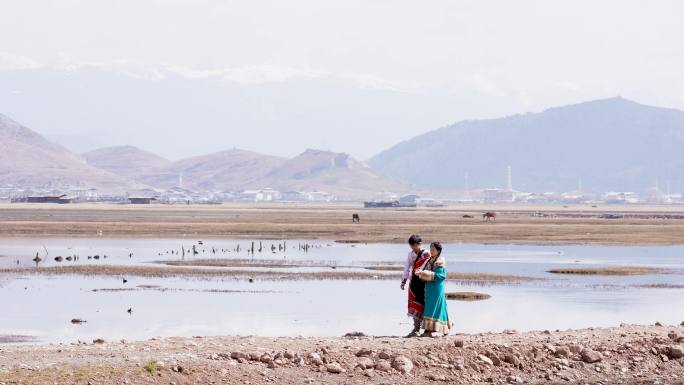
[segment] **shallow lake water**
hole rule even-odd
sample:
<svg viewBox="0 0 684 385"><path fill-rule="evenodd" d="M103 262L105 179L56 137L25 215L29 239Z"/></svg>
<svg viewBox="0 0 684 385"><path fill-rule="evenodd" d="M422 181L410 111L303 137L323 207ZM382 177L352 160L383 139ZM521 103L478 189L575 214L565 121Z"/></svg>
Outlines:
<svg viewBox="0 0 684 385"><path fill-rule="evenodd" d="M307 336L338 336L351 331L359 331L372 335L404 335L411 327L405 314L406 294L400 290L398 280L255 280L184 278L149 278L129 277L125 285L121 277L53 276L13 273L0 275L0 300L4 310L0 315L0 335L29 335L46 342L90 341L95 338L135 340L159 336L224 335ZM684 321L684 289L676 288L684 284L684 246L632 247L595 246L534 246L447 244L445 248L449 271L507 274L536 277L544 280L517 283L476 285L447 282L447 291L475 291L490 294L491 299L474 302L448 301L449 313L455 324L455 332L496 332L504 329L533 330L578 328L596 326L615 326L621 323L679 323ZM286 251L278 250L279 241L262 241L262 253L247 254L251 240L205 240L201 246L196 240L120 239L12 239L0 241L0 267L33 268L36 251L44 260L40 265L107 264L148 265L156 261L182 259L174 251L186 249L185 260L209 258L230 258L287 261L295 266L278 269L284 271L329 271L333 265L339 270L369 272L364 267L385 263L401 264L409 250L401 244L349 244L320 241L286 241ZM633 276L571 276L546 273L550 268L569 266L597 267L617 265L657 267L667 269L668 273ZM53 257L79 255L77 262L55 262ZM85 319L85 324L71 324L73 318ZM641 285L658 285L662 288L642 288ZM191 254L193 244L198 254ZM86 259L98 254L100 259ZM306 260L307 267L297 267Z"/></svg>

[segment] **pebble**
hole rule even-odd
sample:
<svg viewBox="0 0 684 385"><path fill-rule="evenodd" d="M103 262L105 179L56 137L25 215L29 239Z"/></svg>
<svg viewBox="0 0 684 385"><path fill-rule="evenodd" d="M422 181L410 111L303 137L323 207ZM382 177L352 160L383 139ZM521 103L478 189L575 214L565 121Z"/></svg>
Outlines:
<svg viewBox="0 0 684 385"><path fill-rule="evenodd" d="M430 373L427 377L429 380L434 381L447 381L447 378L445 377L447 376Z"/></svg>
<svg viewBox="0 0 684 385"><path fill-rule="evenodd" d="M478 359L483 362L489 365L494 365L493 361L488 357L484 355L480 354L479 356L478 354Z"/></svg>
<svg viewBox="0 0 684 385"><path fill-rule="evenodd" d="M460 339L458 339L454 341L454 343L455 347L459 348L463 348L464 346L464 340Z"/></svg>

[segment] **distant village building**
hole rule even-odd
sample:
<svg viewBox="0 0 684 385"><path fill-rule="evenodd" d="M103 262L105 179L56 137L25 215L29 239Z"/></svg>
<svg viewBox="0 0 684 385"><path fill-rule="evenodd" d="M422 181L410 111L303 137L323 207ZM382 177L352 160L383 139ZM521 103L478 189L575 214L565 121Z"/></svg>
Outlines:
<svg viewBox="0 0 684 385"><path fill-rule="evenodd" d="M73 199L69 197L65 194L59 195L33 195L27 197L27 203L49 203L66 204L71 203Z"/></svg>
<svg viewBox="0 0 684 385"><path fill-rule="evenodd" d="M334 198L334 196L328 193L319 191L315 191L307 193L308 199L309 201L316 202L331 202Z"/></svg>
<svg viewBox="0 0 684 385"><path fill-rule="evenodd" d="M633 192L607 192L602 197L605 203L614 204L625 204L623 203L635 204L640 202L640 196Z"/></svg>
<svg viewBox="0 0 684 385"><path fill-rule="evenodd" d="M286 191L281 193L281 199L282 201L291 202L297 202L308 201L310 197L306 193L298 191L294 191L290 190L292 191Z"/></svg>
<svg viewBox="0 0 684 385"><path fill-rule="evenodd" d="M483 192L483 199L485 203L511 203L515 201L516 192L512 190L494 189L484 189Z"/></svg>
<svg viewBox="0 0 684 385"><path fill-rule="evenodd" d="M400 203L417 203L420 198L421 197L415 194L409 194L403 196L399 199Z"/></svg>
<svg viewBox="0 0 684 385"><path fill-rule="evenodd" d="M155 197L130 197L128 198L131 204L151 204L152 201L156 201L158 199Z"/></svg>
<svg viewBox="0 0 684 385"><path fill-rule="evenodd" d="M70 196L74 197L77 201L96 201L98 198L98 193L96 189L92 188L71 188L68 192Z"/></svg>
<svg viewBox="0 0 684 385"><path fill-rule="evenodd" d="M240 195L241 199L246 201L263 202L268 202L275 201L279 200L281 196L280 192L271 188L266 188L259 190L247 190L243 191Z"/></svg>

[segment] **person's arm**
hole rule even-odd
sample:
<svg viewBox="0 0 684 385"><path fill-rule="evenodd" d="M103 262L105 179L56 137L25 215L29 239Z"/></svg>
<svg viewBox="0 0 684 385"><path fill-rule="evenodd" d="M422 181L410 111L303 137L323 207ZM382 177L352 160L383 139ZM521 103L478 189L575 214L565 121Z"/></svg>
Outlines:
<svg viewBox="0 0 684 385"><path fill-rule="evenodd" d="M439 260L435 263L435 267L432 271L426 270L420 270L415 273L421 280L428 281L442 281L446 279L446 271L444 265L444 261Z"/></svg>
<svg viewBox="0 0 684 385"><path fill-rule="evenodd" d="M409 252L404 262L404 268L402 276L401 286L400 286L403 291L404 289L410 273L413 261L412 254L413 253Z"/></svg>

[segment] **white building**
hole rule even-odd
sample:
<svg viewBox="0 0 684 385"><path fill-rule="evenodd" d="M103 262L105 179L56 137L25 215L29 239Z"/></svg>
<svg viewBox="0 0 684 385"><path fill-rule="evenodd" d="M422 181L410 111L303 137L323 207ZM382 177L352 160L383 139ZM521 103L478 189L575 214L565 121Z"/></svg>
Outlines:
<svg viewBox="0 0 684 385"><path fill-rule="evenodd" d="M314 192L309 192L307 193L308 199L309 201L318 202L330 202L334 200L334 196L328 193L319 191L312 191Z"/></svg>
<svg viewBox="0 0 684 385"><path fill-rule="evenodd" d="M246 201L263 202L268 202L280 200L281 194L280 192L271 188L266 188L258 190L246 190L241 193L240 196L241 199Z"/></svg>

